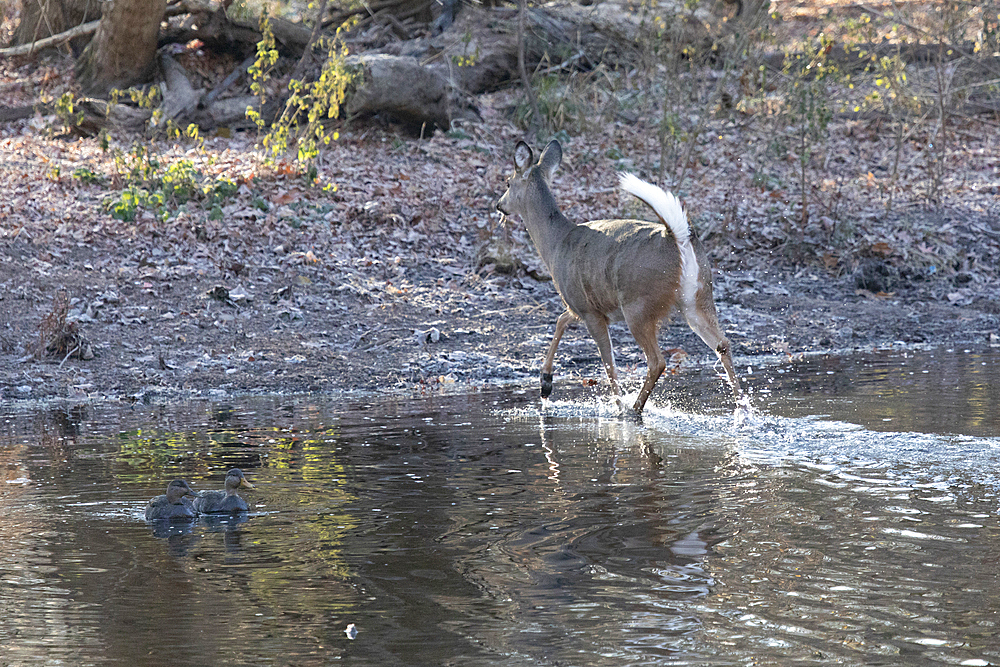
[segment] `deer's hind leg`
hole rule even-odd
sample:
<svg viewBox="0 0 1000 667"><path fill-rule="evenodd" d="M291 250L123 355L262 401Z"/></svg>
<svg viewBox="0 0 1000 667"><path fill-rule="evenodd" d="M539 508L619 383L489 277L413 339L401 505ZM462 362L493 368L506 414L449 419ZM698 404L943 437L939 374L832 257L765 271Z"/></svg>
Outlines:
<svg viewBox="0 0 1000 667"><path fill-rule="evenodd" d="M647 362L647 374L645 380L633 407L636 414L640 414L653 389L655 384L666 368L665 360L658 343L657 336L659 318L640 308L635 310L625 310L625 319L630 331L638 344L643 351Z"/></svg>
<svg viewBox="0 0 1000 667"><path fill-rule="evenodd" d="M558 348L559 343L568 325L580 319L568 309L558 317L554 333L542 365L541 372L541 398L547 398L551 394L553 387L553 374L554 358Z"/></svg>
<svg viewBox="0 0 1000 667"><path fill-rule="evenodd" d="M685 312L685 317L692 330L716 353L726 372L735 400L739 402L742 395L740 383L734 369L731 353L731 346L730 342L721 331L718 322L717 314L713 302L705 299L699 293L698 307Z"/></svg>

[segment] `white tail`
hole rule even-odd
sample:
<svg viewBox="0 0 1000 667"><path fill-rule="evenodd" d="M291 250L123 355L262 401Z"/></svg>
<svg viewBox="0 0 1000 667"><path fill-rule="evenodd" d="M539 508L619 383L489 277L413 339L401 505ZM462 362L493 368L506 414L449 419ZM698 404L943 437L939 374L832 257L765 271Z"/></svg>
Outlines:
<svg viewBox="0 0 1000 667"><path fill-rule="evenodd" d="M621 396L607 323L623 318L646 356L648 373L633 408L639 414L666 365L657 341L658 322L678 308L694 331L716 352L725 369L735 398L739 400L742 392L733 368L729 341L720 331L713 298L711 274L697 240L692 240L687 218L675 196L630 174L620 175L621 187L649 205L663 224L634 220L598 220L577 225L564 218L547 185L561 162L562 150L557 141L549 142L536 164L530 147L520 141L515 148L515 172L496 208L506 215L520 215L567 308L557 321L555 332L542 366L542 397L551 395L554 358L563 333L569 324L582 319L596 342L615 396Z"/></svg>
<svg viewBox="0 0 1000 667"><path fill-rule="evenodd" d="M640 199L652 208L663 223L667 225L672 232L680 253L681 271L681 295L685 306L693 306L696 292L699 268L695 252L690 240L690 228L685 214L677 197L655 185L642 180L630 173L624 173L619 176L621 188Z"/></svg>

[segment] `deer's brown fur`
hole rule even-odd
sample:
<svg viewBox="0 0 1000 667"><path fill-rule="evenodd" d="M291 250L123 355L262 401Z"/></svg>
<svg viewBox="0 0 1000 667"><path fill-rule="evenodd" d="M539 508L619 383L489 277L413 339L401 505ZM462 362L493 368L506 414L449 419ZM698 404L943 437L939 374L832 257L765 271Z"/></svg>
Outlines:
<svg viewBox="0 0 1000 667"><path fill-rule="evenodd" d="M619 219L572 223L561 213L548 185L561 162L562 152L558 142L551 141L535 164L530 146L520 141L515 149L515 173L496 206L502 213L521 217L567 308L560 316L541 369L543 398L551 394L554 357L567 325L581 319L596 342L615 397L621 397L608 328L609 322L623 319L647 358L648 372L632 410L641 413L654 385L667 366L656 338L660 321L679 309L691 327L718 356L725 369L736 400L741 398L741 388L733 368L729 341L720 330L713 297L711 271L698 240L690 236L686 218L677 200L667 193L630 175L622 177L622 186L651 206L661 222Z"/></svg>

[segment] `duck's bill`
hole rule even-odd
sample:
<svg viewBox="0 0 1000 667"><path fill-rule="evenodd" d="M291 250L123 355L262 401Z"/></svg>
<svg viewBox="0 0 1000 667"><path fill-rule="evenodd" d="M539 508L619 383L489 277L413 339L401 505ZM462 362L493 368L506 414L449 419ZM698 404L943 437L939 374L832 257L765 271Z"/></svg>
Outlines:
<svg viewBox="0 0 1000 667"><path fill-rule="evenodd" d="M253 485L248 481L244 478L241 478L240 486L241 488L252 489L250 490L255 489L254 485Z"/></svg>

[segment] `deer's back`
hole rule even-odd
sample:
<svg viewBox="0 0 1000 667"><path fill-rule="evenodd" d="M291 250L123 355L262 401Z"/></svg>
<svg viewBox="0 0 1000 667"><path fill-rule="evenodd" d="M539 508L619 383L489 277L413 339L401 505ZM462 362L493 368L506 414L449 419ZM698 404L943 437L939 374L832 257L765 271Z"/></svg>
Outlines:
<svg viewBox="0 0 1000 667"><path fill-rule="evenodd" d="M579 315L589 312L600 312L613 319L618 319L622 307L637 299L643 299L664 316L676 302L678 282L680 277L680 257L676 242L670 230L664 224L637 220L599 220L577 225L562 240L559 253L564 259L557 258L551 268L556 286L569 308Z"/></svg>

